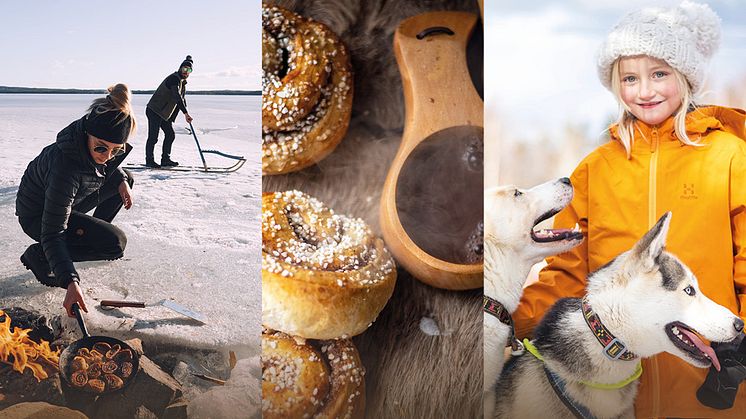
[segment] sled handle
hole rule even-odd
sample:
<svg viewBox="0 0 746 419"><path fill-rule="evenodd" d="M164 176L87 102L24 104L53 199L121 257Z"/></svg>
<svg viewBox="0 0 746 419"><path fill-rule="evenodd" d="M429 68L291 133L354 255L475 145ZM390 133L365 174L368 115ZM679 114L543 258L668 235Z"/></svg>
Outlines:
<svg viewBox="0 0 746 419"><path fill-rule="evenodd" d="M191 122L189 122L190 130L194 138L201 158L203 165L204 169L207 170L207 165L200 144L196 135L196 133Z"/></svg>

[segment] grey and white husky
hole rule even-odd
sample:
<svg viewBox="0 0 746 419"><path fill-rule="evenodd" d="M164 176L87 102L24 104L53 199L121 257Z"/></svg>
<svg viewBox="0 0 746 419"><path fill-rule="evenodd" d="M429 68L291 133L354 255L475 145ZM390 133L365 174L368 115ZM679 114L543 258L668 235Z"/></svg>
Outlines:
<svg viewBox="0 0 746 419"><path fill-rule="evenodd" d="M634 399L637 394L639 359L665 352L675 355L697 367L706 368L712 365L719 369L719 362L714 352L700 337L719 342L734 340L743 330L744 322L724 307L714 302L701 293L695 275L678 259L663 249L671 218L670 211L630 250L620 255L588 277L587 293L584 299L566 298L558 301L547 313L535 331L532 349L542 360L528 352L507 362L496 388L496 418L572 418L578 416L573 410L599 418L634 417Z"/></svg>

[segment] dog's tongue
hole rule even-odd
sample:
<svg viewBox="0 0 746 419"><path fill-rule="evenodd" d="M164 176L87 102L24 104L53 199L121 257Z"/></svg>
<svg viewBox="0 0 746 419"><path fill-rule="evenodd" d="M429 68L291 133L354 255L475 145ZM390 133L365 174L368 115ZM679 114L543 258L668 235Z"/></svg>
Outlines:
<svg viewBox="0 0 746 419"><path fill-rule="evenodd" d="M698 349L709 356L711 360L713 365L717 371L720 371L721 367L718 359L713 349L709 346L704 344L704 342L694 333L682 327L679 327L679 331L685 334L695 345Z"/></svg>

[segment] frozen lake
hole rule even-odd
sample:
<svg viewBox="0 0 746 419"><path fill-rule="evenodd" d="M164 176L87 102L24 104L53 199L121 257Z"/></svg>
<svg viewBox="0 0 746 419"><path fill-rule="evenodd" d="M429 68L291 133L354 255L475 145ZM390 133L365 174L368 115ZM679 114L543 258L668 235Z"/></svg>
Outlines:
<svg viewBox="0 0 746 419"><path fill-rule="evenodd" d="M155 171L135 171L134 206L128 211L122 210L114 221L129 236L124 258L113 262L76 263L89 309L86 318L92 333L124 338L139 337L147 343L238 351L239 358L257 355L259 350L261 299L259 225L261 206L260 96L187 96L188 106L202 147L244 156L249 160L238 172L225 174ZM18 306L37 310L49 315L63 315L64 290L44 287L20 264L19 257L32 240L23 233L14 214L17 186L28 163L48 144L54 142L57 132L82 115L96 95L16 95L0 94L0 279L0 307ZM102 299L125 299L152 302L169 299L207 316L208 324L200 325L162 307L103 311L96 302ZM133 102L139 128L130 142L135 148L124 163L144 164L144 148L147 132L145 107L150 95L134 95ZM187 134L182 114L173 125L177 133L171 157L182 164L197 165L201 164L192 135ZM208 157L208 165L229 166L233 162L219 157ZM163 136L162 132L155 151L158 160Z"/></svg>

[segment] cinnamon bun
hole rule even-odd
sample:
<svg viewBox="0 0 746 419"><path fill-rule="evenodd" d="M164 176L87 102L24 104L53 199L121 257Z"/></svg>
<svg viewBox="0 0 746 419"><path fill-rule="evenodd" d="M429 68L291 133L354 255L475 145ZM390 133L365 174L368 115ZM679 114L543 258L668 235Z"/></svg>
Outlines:
<svg viewBox="0 0 746 419"><path fill-rule="evenodd" d="M304 418L308 417L333 419L342 418L363 418L365 401L364 372L358 353L350 340L317 341L291 337L284 333L265 330L262 334L262 413L264 419L285 418Z"/></svg>
<svg viewBox="0 0 746 419"><path fill-rule="evenodd" d="M263 193L262 205L262 321L266 327L293 335L315 339L332 339L350 337L363 332L375 319L393 293L396 277L396 269L393 259L385 248L382 240L373 235L369 227L361 220L337 214L319 201L298 191Z"/></svg>
<svg viewBox="0 0 746 419"><path fill-rule="evenodd" d="M323 24L303 17L280 7L263 5L262 12L262 70L262 123L263 127L262 144L262 170L265 175L282 174L299 170L316 163L332 152L345 135L349 124L352 106L353 84L350 58L344 45L332 31Z"/></svg>

